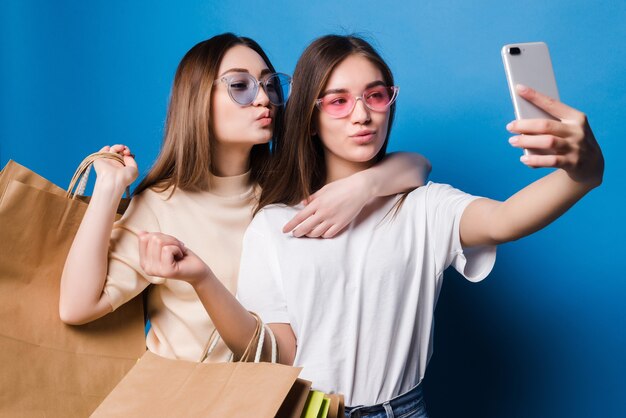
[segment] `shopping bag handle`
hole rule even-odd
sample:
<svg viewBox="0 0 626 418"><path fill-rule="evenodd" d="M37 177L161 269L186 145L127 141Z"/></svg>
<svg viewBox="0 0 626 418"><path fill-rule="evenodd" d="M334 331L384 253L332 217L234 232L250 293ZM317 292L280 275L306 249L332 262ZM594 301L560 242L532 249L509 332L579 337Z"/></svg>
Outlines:
<svg viewBox="0 0 626 418"><path fill-rule="evenodd" d="M276 339L274 334L269 326L263 323L259 316L255 312L250 312L255 318L257 322L255 331L244 353L238 361L247 362L252 352L255 341L257 344L253 361L255 363L259 363L261 356L266 333L269 334L271 342L271 363L277 363L278 349ZM202 363L214 349L221 338L215 327L212 333L200 359ZM228 361L233 361L233 356L231 352L231 356Z"/></svg>
<svg viewBox="0 0 626 418"><path fill-rule="evenodd" d="M277 355L278 351L275 336L273 332L269 326L265 324L262 324L263 329L259 339L259 343L258 343L254 361L255 363L259 363L262 351L265 335L266 333L269 334L271 342L271 363L277 363Z"/></svg>
<svg viewBox="0 0 626 418"><path fill-rule="evenodd" d="M91 168L95 160L102 158L107 159L111 159L119 162L123 165L125 165L123 158L119 154L110 152L96 152L86 157L80 164L76 170L70 182L66 195L67 198L75 199L77 195L83 195L84 193ZM127 186L125 193L127 198L130 198L130 188Z"/></svg>

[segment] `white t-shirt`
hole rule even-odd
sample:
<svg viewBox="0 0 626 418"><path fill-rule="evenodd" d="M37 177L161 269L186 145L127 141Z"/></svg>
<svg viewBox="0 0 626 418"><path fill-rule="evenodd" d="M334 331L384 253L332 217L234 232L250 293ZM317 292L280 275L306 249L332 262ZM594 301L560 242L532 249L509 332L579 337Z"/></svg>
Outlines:
<svg viewBox="0 0 626 418"><path fill-rule="evenodd" d="M268 206L255 216L244 237L237 296L246 308L259 314L265 323L291 323L298 343L294 365L303 367L300 377L312 381L315 388L331 393L344 393L346 405L365 405L383 402L409 390L422 380L432 351L433 316L445 269L451 265L470 281L479 281L488 275L495 261L495 247L463 249L460 243L459 224L464 209L475 197L443 184L430 183L409 194L394 218L394 208L399 196L378 199L364 209L342 234L332 239L296 238L280 231L298 210L281 204Z"/></svg>

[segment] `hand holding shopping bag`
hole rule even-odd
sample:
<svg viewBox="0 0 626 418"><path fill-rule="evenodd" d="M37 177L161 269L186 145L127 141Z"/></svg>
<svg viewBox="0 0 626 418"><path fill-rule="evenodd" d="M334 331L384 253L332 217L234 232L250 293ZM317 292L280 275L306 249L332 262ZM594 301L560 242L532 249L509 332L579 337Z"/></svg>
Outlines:
<svg viewBox="0 0 626 418"><path fill-rule="evenodd" d="M113 153L97 153L86 158L77 171L68 192L11 160L0 174L0 371L0 416L86 417L93 411L145 351L143 309L140 297L128 303L118 310L92 323L78 327L68 326L61 322L58 311L60 278L67 254L87 206L85 197L79 196L86 181L85 173L96 158L120 158ZM128 204L127 198L121 202L118 212L123 212ZM70 192L81 177L78 194Z"/></svg>

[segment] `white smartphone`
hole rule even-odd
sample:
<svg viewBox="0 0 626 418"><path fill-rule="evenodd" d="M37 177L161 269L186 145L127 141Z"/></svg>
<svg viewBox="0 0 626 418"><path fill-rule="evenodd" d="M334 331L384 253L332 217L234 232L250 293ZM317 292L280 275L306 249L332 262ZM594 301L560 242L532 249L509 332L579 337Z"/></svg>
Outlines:
<svg viewBox="0 0 626 418"><path fill-rule="evenodd" d="M509 88L514 108L516 119L556 119L551 115L517 95L514 87L518 84L524 84L546 95L559 100L559 96L548 47L544 42L511 44L503 46L501 52Z"/></svg>

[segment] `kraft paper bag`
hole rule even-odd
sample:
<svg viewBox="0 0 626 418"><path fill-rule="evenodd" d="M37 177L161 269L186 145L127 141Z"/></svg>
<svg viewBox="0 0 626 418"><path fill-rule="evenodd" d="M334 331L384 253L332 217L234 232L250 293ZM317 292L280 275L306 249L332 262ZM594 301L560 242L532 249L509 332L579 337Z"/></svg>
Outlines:
<svg viewBox="0 0 626 418"><path fill-rule="evenodd" d="M83 201L68 196L67 192L19 164L10 161L0 174L0 416L23 417L88 417L145 352L143 309L141 298L137 298L105 317L83 326L68 326L60 321L58 312L60 278L67 254L87 206ZM93 158L80 166L88 166ZM122 212L128 202L121 203Z"/></svg>
<svg viewBox="0 0 626 418"><path fill-rule="evenodd" d="M300 418L304 409L311 388L312 382L299 378L298 377L280 408L276 414L276 418Z"/></svg>
<svg viewBox="0 0 626 418"><path fill-rule="evenodd" d="M301 369L280 364L264 363L199 363L162 358L148 350L139 361L104 401L93 414L92 418L145 416L154 417L240 417L271 418L275 416L296 382ZM303 388L308 394L308 388L305 383L295 390L300 397Z"/></svg>

